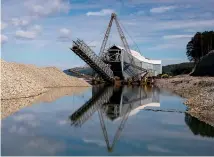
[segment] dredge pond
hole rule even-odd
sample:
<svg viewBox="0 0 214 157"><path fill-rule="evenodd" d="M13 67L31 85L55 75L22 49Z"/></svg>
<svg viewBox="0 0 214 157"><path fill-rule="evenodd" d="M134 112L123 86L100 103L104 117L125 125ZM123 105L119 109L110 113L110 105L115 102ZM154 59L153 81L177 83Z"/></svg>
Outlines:
<svg viewBox="0 0 214 157"><path fill-rule="evenodd" d="M75 155L146 155L214 155L214 128L211 126L191 116L184 112L188 109L183 103L185 100L179 96L168 91L154 87L113 87L95 86L89 88L83 92L71 95L64 95L59 98L54 100L52 95L47 96L54 101L37 101L37 103L30 105L6 117L1 121L2 137L1 151L2 155L31 155L35 156L40 155L54 155L58 156Z"/></svg>

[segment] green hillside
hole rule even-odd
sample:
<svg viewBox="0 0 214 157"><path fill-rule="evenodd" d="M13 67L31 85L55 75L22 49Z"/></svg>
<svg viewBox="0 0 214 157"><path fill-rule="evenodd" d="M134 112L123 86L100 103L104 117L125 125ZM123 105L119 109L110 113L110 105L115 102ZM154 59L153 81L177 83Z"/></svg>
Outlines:
<svg viewBox="0 0 214 157"><path fill-rule="evenodd" d="M162 72L163 74L167 74L172 76L184 74L189 74L192 70L194 67L194 63L192 62L184 62L186 63L174 64L173 64L165 66L162 67Z"/></svg>

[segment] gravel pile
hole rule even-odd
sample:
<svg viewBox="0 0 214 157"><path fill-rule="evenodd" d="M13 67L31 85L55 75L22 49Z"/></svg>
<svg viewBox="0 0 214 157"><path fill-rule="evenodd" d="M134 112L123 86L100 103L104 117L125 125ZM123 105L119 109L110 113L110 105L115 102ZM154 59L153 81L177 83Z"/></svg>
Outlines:
<svg viewBox="0 0 214 157"><path fill-rule="evenodd" d="M70 76L67 75L61 71L54 67L40 68L37 67L33 65L28 65L13 63L9 63L2 60L1 61L1 99L8 99L25 98L38 95L47 91L49 89L47 88L56 87L86 87L90 86L86 81Z"/></svg>
<svg viewBox="0 0 214 157"><path fill-rule="evenodd" d="M89 87L63 87L59 88L53 88L47 92L43 94L38 97L35 103L46 102L52 102L60 98L61 97L65 96L76 95L80 94L89 89L87 88Z"/></svg>
<svg viewBox="0 0 214 157"><path fill-rule="evenodd" d="M189 113L195 117L196 117L214 126L214 77L195 77L186 75L183 75L179 76L167 79L160 79L156 80L156 85L159 87L163 88L167 88L173 91L183 97L187 98L186 102L185 103L189 108Z"/></svg>
<svg viewBox="0 0 214 157"><path fill-rule="evenodd" d="M29 71L28 66L20 64L12 63L8 63L4 61L1 61L1 99L5 99L20 98L33 96L38 95L46 91L47 89L44 88L42 84L38 81L29 73L27 72Z"/></svg>
<svg viewBox="0 0 214 157"><path fill-rule="evenodd" d="M36 96L27 98L12 99L6 100L1 100L1 119L3 119L10 115L11 115L23 108L30 105L43 102L51 102L57 100L57 99L66 95L76 95L80 94L88 89L88 87L62 87L60 88L52 88L46 92L41 94L41 95Z"/></svg>
<svg viewBox="0 0 214 157"><path fill-rule="evenodd" d="M1 119L3 119L10 115L11 115L16 112L23 108L32 104L33 104L36 98L36 97L40 97L39 96L35 96L35 97L24 98L14 99L1 100Z"/></svg>

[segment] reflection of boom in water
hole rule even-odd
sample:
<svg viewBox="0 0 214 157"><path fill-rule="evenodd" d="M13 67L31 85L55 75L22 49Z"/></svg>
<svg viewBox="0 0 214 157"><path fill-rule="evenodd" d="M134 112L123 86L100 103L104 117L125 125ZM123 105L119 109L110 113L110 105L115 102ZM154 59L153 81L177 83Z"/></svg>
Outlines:
<svg viewBox="0 0 214 157"><path fill-rule="evenodd" d="M126 113L123 117L121 122L117 130L113 140L112 145L110 145L110 144L107 131L103 117L102 112L98 111L99 115L100 122L103 132L104 137L106 142L108 151L111 152L113 151L114 146L116 142L119 138L122 131L129 116L131 109L131 103L129 107L130 108L128 108Z"/></svg>
<svg viewBox="0 0 214 157"><path fill-rule="evenodd" d="M139 110L149 106L158 107L160 106L159 101L159 92L157 88L153 88L150 92L149 89L137 88L133 87L133 88L124 87L116 88L111 87L107 87L97 91L95 90L94 90L92 98L88 101L74 113L70 116L70 119L75 126L81 126L85 121L90 118L97 109L103 134L107 145L108 151L112 151L114 146L116 142L119 138L122 131L129 116L136 114ZM103 117L103 113L111 120L121 119L121 122L117 130L112 143L111 146L108 137L107 128L106 130L105 122Z"/></svg>
<svg viewBox="0 0 214 157"><path fill-rule="evenodd" d="M103 88L97 92L97 94L92 96L92 98L86 102L86 103L70 116L71 121L72 121L75 126L80 126L92 116L97 109L101 107L101 105L107 102L108 102L110 96L111 98L113 91L113 89L109 87L105 87L107 88Z"/></svg>

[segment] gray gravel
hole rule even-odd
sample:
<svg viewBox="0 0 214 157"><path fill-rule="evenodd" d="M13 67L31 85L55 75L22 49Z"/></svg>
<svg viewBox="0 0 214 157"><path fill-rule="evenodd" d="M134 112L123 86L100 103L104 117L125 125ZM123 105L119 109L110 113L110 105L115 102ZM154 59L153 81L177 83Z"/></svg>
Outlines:
<svg viewBox="0 0 214 157"><path fill-rule="evenodd" d="M214 126L214 77L195 77L187 75L181 75L176 77L165 79L160 79L156 80L156 85L161 88L167 88L173 91L179 95L188 99L184 102L189 108L188 112L193 116L213 126Z"/></svg>
<svg viewBox="0 0 214 157"><path fill-rule="evenodd" d="M63 72L56 68L55 67L39 68L33 65L26 65L22 64L5 62L6 61L1 60L1 99L10 99L25 98L33 96L40 95L40 94L48 91L49 89L47 88L58 87L89 87L90 85L85 81L81 79L64 74Z"/></svg>

